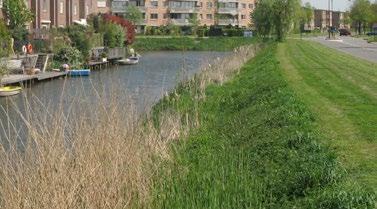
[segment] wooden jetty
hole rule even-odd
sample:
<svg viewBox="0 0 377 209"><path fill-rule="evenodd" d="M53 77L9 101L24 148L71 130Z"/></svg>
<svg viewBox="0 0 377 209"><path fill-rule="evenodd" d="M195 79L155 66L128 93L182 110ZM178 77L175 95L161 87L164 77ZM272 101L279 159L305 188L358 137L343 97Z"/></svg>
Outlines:
<svg viewBox="0 0 377 209"><path fill-rule="evenodd" d="M36 74L34 75L16 74L12 74L4 77L1 81L2 84L5 85L17 84L26 82L41 81L63 77L67 75L67 72L45 72L43 73Z"/></svg>

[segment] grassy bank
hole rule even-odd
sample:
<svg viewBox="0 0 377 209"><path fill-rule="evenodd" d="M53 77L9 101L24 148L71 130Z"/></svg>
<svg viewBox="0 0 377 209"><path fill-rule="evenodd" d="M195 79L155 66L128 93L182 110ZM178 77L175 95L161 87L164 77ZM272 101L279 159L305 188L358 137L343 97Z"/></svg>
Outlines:
<svg viewBox="0 0 377 209"><path fill-rule="evenodd" d="M348 170L350 180L360 182L373 188L377 191L377 106L377 80L375 79L377 75L377 65L364 60L358 59L325 47L315 43L300 41L291 41L287 43L279 46L279 57L284 69L284 74L287 79L295 91L300 97L310 108L315 114L318 119L317 124L322 132L331 140L325 142L336 148L336 151L340 157L342 163Z"/></svg>
<svg viewBox="0 0 377 209"><path fill-rule="evenodd" d="M223 85L213 84L199 92L200 79L181 86L176 92L156 106L155 111L163 112L178 111L183 115L182 120L194 122L200 126L188 135L186 141L174 144L174 160L164 166L171 168L161 174L161 181L156 182L153 206L161 208L374 208L374 196L372 191L347 180L347 173L338 162L335 152L319 143L327 138L316 127L316 118L292 91L282 74L283 70L277 58L277 46L272 45L243 67L239 75Z"/></svg>
<svg viewBox="0 0 377 209"><path fill-rule="evenodd" d="M143 51L166 50L186 50L209 51L230 51L237 47L250 44L254 42L254 38L234 37L224 37L204 38L182 37L168 37L170 38L162 37L137 37L135 43L131 46L138 51Z"/></svg>

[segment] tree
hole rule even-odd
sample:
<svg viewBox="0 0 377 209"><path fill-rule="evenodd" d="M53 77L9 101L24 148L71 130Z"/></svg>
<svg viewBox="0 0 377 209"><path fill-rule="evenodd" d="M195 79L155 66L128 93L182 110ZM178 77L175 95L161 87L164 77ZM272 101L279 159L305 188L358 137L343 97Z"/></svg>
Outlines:
<svg viewBox="0 0 377 209"><path fill-rule="evenodd" d="M24 0L4 0L3 5L4 5L5 13L6 16L9 21L9 27L10 29L14 29L23 27L28 23L33 20L33 15L29 9L27 7Z"/></svg>
<svg viewBox="0 0 377 209"><path fill-rule="evenodd" d="M350 16L352 20L357 26L358 33L361 34L362 28L363 27L365 28L368 22L369 22L372 15L371 12L371 5L369 1L370 0L355 0L352 5L351 8Z"/></svg>
<svg viewBox="0 0 377 209"><path fill-rule="evenodd" d="M133 5L128 5L126 9L125 18L131 22L135 25L136 25L140 24L143 20L143 16L141 12L137 7Z"/></svg>
<svg viewBox="0 0 377 209"><path fill-rule="evenodd" d="M124 46L125 38L124 34L125 34L123 27L113 23L108 23L103 25L102 30L104 34L104 45L107 47L111 48L118 47L122 47Z"/></svg>
<svg viewBox="0 0 377 209"><path fill-rule="evenodd" d="M188 20L190 24L192 27L192 31L193 35L197 35L197 31L200 24L200 20L198 18L197 14L193 14L189 19L190 20Z"/></svg>
<svg viewBox="0 0 377 209"><path fill-rule="evenodd" d="M310 28L311 27L311 23L314 17L314 9L308 1L302 8L301 15L301 21L303 24L307 24Z"/></svg>
<svg viewBox="0 0 377 209"><path fill-rule="evenodd" d="M261 0L257 5L256 9L252 15L253 20L257 28L261 34L268 35L272 32L275 33L278 41L283 41L288 32L292 29L292 27L297 19L300 13L301 1L299 0Z"/></svg>
<svg viewBox="0 0 377 209"><path fill-rule="evenodd" d="M273 23L272 16L268 15L272 13L272 1L270 0L259 1L255 10L251 15L254 25L258 34L264 37L271 35L273 27Z"/></svg>

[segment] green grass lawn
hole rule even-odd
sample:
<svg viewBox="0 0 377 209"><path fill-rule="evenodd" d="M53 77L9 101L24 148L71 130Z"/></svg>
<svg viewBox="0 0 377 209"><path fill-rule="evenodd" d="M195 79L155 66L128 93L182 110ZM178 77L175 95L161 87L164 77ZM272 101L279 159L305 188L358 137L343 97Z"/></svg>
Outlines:
<svg viewBox="0 0 377 209"><path fill-rule="evenodd" d="M327 139L322 141L332 146L340 157L342 163L347 169L349 176L349 180L362 183L369 186L377 191L377 65L333 50L312 42L300 41L291 41L279 45L278 56L282 66L285 77L295 92L309 107L315 115L317 125Z"/></svg>
<svg viewBox="0 0 377 209"><path fill-rule="evenodd" d="M359 105L353 108L370 108L370 100L366 100L367 95L357 96L362 93L348 84L341 87L348 88L349 92L329 93L334 85L327 79L334 79L341 82L334 74L328 73L323 75L324 82L317 77L322 67L306 60L313 56L313 61L317 58L314 51L318 46L303 42L291 42L278 46L274 44L268 47L254 59L248 62L234 79L222 86L212 85L206 88L206 100L196 100L195 89L188 86L177 89L178 99L164 100L154 108L156 110L173 108L182 113L190 113L197 108L201 127L191 132L187 139L174 145L174 161L166 164L167 171L161 171L160 179L155 182L153 208L283 208L373 208L375 199L372 191L366 186L348 180L347 173L340 164L334 151L323 144L332 138L330 127L341 126L331 130L339 132L343 135L358 134L356 125L348 123L358 116L351 114L347 117L324 120L316 114L322 113L326 117L339 112L339 105L332 104L330 113L314 111L312 115L313 104L309 101L316 101L322 98L309 94L312 90L307 87L313 85L329 97L326 102L332 99L346 99L350 93L358 93L347 104L358 101ZM361 143L372 145L376 142L373 138L377 132L368 133L371 127L366 127ZM298 77L299 72L310 72L313 67L319 68L314 72L316 76ZM366 161L371 166L362 169L371 177L374 162ZM376 157L372 152L373 146L369 146L365 157ZM368 122L373 122L375 115L371 114L367 116ZM295 56L301 60L295 69L296 62L292 63ZM352 79L358 79L362 72L358 72ZM318 127L319 122L325 122L330 124ZM305 88L297 96L295 92L301 88ZM303 54L301 50L306 47L308 51ZM361 64L372 68L372 64ZM337 67L336 63L327 67ZM352 170L352 175L358 175ZM348 148L347 152L354 151ZM341 161L346 158L342 155ZM352 143L358 144L359 140ZM319 84L315 85L315 79Z"/></svg>
<svg viewBox="0 0 377 209"><path fill-rule="evenodd" d="M139 51L144 51L167 50L184 50L207 51L230 51L237 47L250 44L256 40L254 38L234 37L223 37L201 38L197 38L182 36L184 37L152 37L144 36L142 37L137 37L135 42L133 43L132 47Z"/></svg>

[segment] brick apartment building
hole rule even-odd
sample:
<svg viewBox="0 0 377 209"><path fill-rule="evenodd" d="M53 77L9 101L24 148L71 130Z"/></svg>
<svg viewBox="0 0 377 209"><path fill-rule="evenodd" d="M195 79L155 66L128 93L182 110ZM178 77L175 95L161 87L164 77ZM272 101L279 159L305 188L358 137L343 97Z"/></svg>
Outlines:
<svg viewBox="0 0 377 209"><path fill-rule="evenodd" d="M93 13L104 12L110 11L109 4L110 6L110 0L25 0L26 4L34 15L34 19L30 26L31 30L47 29L53 27L64 27L83 20L87 18L87 16ZM2 13L3 1L5 0L0 0L0 18L4 18L4 15Z"/></svg>
<svg viewBox="0 0 377 209"><path fill-rule="evenodd" d="M349 28L349 26L348 25L344 25L344 12L336 11L321 10L315 9L314 12L313 24L314 28L321 29L327 29L328 26L333 26L337 28Z"/></svg>
<svg viewBox="0 0 377 209"><path fill-rule="evenodd" d="M206 25L208 26L216 24L221 25L231 25L243 27L249 27L251 23L250 15L255 6L255 0L113 0L111 7L112 12L119 15L125 14L128 5L133 5L138 7L143 14L144 20L140 25L157 26L166 25L170 23L181 26L185 26L189 25L189 19L196 14L201 25Z"/></svg>

